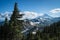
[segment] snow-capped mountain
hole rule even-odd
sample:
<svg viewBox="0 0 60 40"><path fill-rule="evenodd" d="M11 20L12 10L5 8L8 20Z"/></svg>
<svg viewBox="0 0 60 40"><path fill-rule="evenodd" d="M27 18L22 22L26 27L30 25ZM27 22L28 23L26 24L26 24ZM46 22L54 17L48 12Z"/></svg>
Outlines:
<svg viewBox="0 0 60 40"><path fill-rule="evenodd" d="M24 18L25 19L21 18L27 22L28 21L31 23L28 25L32 24L30 25L34 24L32 25L38 24L36 25L43 26L50 25L52 23L56 22L60 20L60 17L54 18L47 14L40 14L42 13L38 14L40 13L30 12L24 12ZM3 19L4 22L6 16L7 18L8 16L8 20L9 19L12 13L10 12L6 12L5 14L1 14L0 17L1 23Z"/></svg>
<svg viewBox="0 0 60 40"><path fill-rule="evenodd" d="M51 24L60 20L60 17L54 18L46 14L45 15L36 17L37 18L31 19L26 19L26 20L31 22L31 24L34 24L35 26L35 24L39 26L47 26Z"/></svg>
<svg viewBox="0 0 60 40"><path fill-rule="evenodd" d="M41 16L38 16L39 19L40 17L43 18L54 18L48 15L49 14L45 14Z"/></svg>

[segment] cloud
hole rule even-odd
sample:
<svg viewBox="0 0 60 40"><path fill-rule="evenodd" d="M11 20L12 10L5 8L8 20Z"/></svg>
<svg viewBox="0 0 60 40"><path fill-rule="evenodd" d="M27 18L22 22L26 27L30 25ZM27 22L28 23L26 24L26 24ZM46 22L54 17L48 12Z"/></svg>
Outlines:
<svg viewBox="0 0 60 40"><path fill-rule="evenodd" d="M6 16L8 19L9 20L12 13L13 12L9 12L7 11L5 12L0 14L0 20L5 19Z"/></svg>
<svg viewBox="0 0 60 40"><path fill-rule="evenodd" d="M5 12L0 14L1 17L10 17L12 13L13 12L9 12L7 11Z"/></svg>
<svg viewBox="0 0 60 40"><path fill-rule="evenodd" d="M60 8L56 8L49 11L50 12L49 15L53 17L60 17Z"/></svg>
<svg viewBox="0 0 60 40"><path fill-rule="evenodd" d="M60 13L60 8L55 8L57 9L53 9L49 12L54 13Z"/></svg>
<svg viewBox="0 0 60 40"><path fill-rule="evenodd" d="M13 12L8 12L6 11L4 15L6 16L4 17L10 17L12 13Z"/></svg>
<svg viewBox="0 0 60 40"><path fill-rule="evenodd" d="M18 20L25 19L33 19L39 16L43 16L44 14L43 13L39 13L30 11L23 11L25 12L21 12L18 14L23 14L25 15L21 18L18 18ZM1 19L5 18L6 16L9 20L10 19L12 12L11 12L5 11L7 12L1 13L0 18Z"/></svg>
<svg viewBox="0 0 60 40"><path fill-rule="evenodd" d="M28 11L23 11L25 12L21 12L19 13L24 14L23 19L33 19L39 16L43 16L44 14L43 13L39 13Z"/></svg>

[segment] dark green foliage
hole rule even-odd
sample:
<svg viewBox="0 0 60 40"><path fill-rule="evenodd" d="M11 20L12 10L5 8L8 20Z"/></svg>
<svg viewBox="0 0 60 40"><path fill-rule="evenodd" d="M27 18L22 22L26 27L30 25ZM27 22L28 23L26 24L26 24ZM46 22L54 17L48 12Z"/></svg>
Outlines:
<svg viewBox="0 0 60 40"><path fill-rule="evenodd" d="M22 22L23 24L23 20L19 20L17 19L22 17L22 14L19 14L18 8L17 7L17 3L15 3L14 9L13 13L11 17L10 24L9 23L11 32L12 37L11 35L12 39L13 40L21 40L22 38L21 29L22 31L23 26Z"/></svg>
<svg viewBox="0 0 60 40"><path fill-rule="evenodd" d="M1 40L21 40L23 36L23 34L21 34L21 31L23 27L23 20L18 20L19 17L21 18L22 17L22 14L19 14L18 8L17 8L17 3L15 3L14 10L12 15L10 21L7 20L7 18L5 18L5 21L4 24L2 28L0 28L1 31L2 31L0 34L2 35L0 36ZM1 37L2 37L2 38Z"/></svg>
<svg viewBox="0 0 60 40"><path fill-rule="evenodd" d="M25 40L41 40L41 38L40 34L41 36L40 31L36 31L36 34L35 34L32 32L30 32L27 36Z"/></svg>
<svg viewBox="0 0 60 40"><path fill-rule="evenodd" d="M2 25L1 28L1 32L0 30L1 34L1 40L7 40L8 35L9 31L10 31L8 26L9 24L8 20L7 19L6 17L5 20L3 27Z"/></svg>
<svg viewBox="0 0 60 40"><path fill-rule="evenodd" d="M59 22L51 24L50 26L45 27L42 34L45 34L42 36L45 36L50 40L59 40L60 38L60 20ZM48 36L49 37L47 37L47 36Z"/></svg>

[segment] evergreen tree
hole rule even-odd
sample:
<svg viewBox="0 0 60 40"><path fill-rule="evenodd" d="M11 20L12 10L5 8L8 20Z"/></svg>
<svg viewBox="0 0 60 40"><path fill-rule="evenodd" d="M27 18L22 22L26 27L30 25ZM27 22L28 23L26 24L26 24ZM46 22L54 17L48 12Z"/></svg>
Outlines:
<svg viewBox="0 0 60 40"><path fill-rule="evenodd" d="M31 32L27 35L27 39L25 40L37 40L36 35L37 34Z"/></svg>
<svg viewBox="0 0 60 40"><path fill-rule="evenodd" d="M4 26L8 26L9 24L9 20L8 22L7 16L5 19Z"/></svg>
<svg viewBox="0 0 60 40"><path fill-rule="evenodd" d="M55 23L54 23L49 26L45 27L42 34L44 35L42 36L46 36L42 39L44 39L48 40L46 39L53 40L60 40L60 21L59 21Z"/></svg>
<svg viewBox="0 0 60 40"><path fill-rule="evenodd" d="M23 25L23 20L18 20L18 18L22 18L23 14L19 14L19 11L17 7L17 3L15 3L14 10L10 20L10 24L11 34L9 34L13 36L11 36L12 38L12 40L21 40L22 38L21 29L22 31Z"/></svg>
<svg viewBox="0 0 60 40"><path fill-rule="evenodd" d="M2 33L1 31L2 35L2 38L3 36L2 40L7 40L9 31L8 23L9 24L7 17L6 16L4 24L1 29Z"/></svg>
<svg viewBox="0 0 60 40"><path fill-rule="evenodd" d="M36 38L37 40L41 40L41 34L39 30L37 30L36 33Z"/></svg>

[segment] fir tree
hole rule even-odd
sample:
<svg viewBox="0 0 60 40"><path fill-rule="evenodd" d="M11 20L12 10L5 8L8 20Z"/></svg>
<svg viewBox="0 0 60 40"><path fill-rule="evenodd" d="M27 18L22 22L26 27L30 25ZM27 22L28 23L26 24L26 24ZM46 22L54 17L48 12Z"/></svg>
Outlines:
<svg viewBox="0 0 60 40"><path fill-rule="evenodd" d="M13 40L21 40L22 38L21 29L22 31L23 25L23 20L18 20L18 18L22 18L23 14L19 14L19 11L17 7L17 3L15 3L14 10L10 20L10 25L11 33L12 37L11 35L12 39Z"/></svg>
<svg viewBox="0 0 60 40"><path fill-rule="evenodd" d="M39 30L37 30L36 33L36 38L37 40L41 40L41 34Z"/></svg>
<svg viewBox="0 0 60 40"><path fill-rule="evenodd" d="M4 24L1 30L2 32L2 34L3 40L7 40L9 31L8 23L9 24L7 17L6 16Z"/></svg>
<svg viewBox="0 0 60 40"><path fill-rule="evenodd" d="M5 19L4 26L8 26L9 24L9 20L8 22L7 16Z"/></svg>

